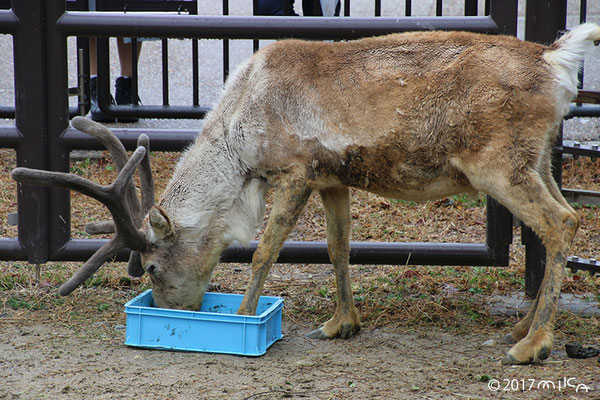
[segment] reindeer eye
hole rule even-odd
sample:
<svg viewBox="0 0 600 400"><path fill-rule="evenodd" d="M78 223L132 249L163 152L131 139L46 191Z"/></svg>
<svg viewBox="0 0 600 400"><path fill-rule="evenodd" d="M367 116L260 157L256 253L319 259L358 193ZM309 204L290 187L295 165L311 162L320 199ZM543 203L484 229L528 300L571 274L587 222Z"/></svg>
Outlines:
<svg viewBox="0 0 600 400"><path fill-rule="evenodd" d="M153 263L151 263L145 267L146 271L149 274L153 274L155 271L157 267L157 265Z"/></svg>

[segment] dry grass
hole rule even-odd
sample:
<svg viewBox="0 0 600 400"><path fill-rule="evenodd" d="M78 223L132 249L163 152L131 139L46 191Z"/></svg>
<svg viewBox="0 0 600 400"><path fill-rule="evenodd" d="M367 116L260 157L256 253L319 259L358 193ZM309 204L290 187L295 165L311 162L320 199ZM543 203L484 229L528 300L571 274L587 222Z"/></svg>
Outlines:
<svg viewBox="0 0 600 400"><path fill-rule="evenodd" d="M381 266L359 265L351 267L355 300L361 312L364 330L384 326L426 326L430 324L458 331L484 330L513 322L488 315L484 307L486 296L524 290L524 251L520 241L520 228L515 228L510 265L504 268L419 266ZM150 286L148 278L134 279L127 277L123 263L108 263L81 288L63 299L56 294L56 286L69 277L79 264L55 262L42 266L38 281L34 267L22 262L2 262L0 266L0 324L12 324L21 320L58 321L69 326L84 319L88 320L124 322L123 303ZM484 242L485 238L485 210L483 198L471 199L460 196L423 204L385 199L365 192L353 191L352 214L353 222L352 239L366 241ZM334 311L335 288L331 265L291 265L279 264L274 266L265 292L286 297L285 317L303 325L314 326L328 319ZM7 212L16 212L16 185L9 178L9 172L15 166L14 152L3 149L0 153L0 216L2 237L16 237L16 229L6 224ZM582 218L582 226L575 240L573 254L589 258L598 256L597 250L600 246L600 209L596 206L576 206ZM600 190L600 163L581 158L566 161L563 168L565 187ZM72 236L87 237L83 230L84 224L90 221L108 218L108 211L100 204L73 191L72 196ZM291 236L295 240L325 240L324 213L317 196L312 196L306 211ZM220 292L243 292L249 273L249 266L245 264L228 264L218 267L213 280ZM102 183L108 183L114 176L109 155L101 160L76 162L72 166L72 171ZM568 315L559 319L558 329L567 334L588 336L598 332L598 320ZM579 272L568 274L563 291L599 293L600 278ZM152 158L158 193L163 190L178 154L157 152Z"/></svg>

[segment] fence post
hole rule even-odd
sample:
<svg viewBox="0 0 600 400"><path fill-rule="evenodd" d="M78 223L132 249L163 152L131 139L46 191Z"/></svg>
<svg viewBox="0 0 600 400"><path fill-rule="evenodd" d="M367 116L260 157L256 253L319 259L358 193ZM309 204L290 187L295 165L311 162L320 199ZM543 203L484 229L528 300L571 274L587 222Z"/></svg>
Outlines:
<svg viewBox="0 0 600 400"><path fill-rule="evenodd" d="M498 26L498 33L501 34L516 36L517 34L518 1L519 0L492 0L490 6L490 14Z"/></svg>
<svg viewBox="0 0 600 400"><path fill-rule="evenodd" d="M486 241L493 254L495 265L508 265L510 247L513 238L512 233L512 215L509 210L492 198L487 197L487 228ZM518 0L493 0L490 5L490 14L499 29L499 34L511 35L516 36L517 32ZM476 11L476 4L470 6L470 12ZM467 9L467 1L464 8Z"/></svg>
<svg viewBox="0 0 600 400"><path fill-rule="evenodd" d="M39 169L46 169L48 164L46 148L47 125L46 127L47 111L46 106L48 102L46 90L47 76L44 68L45 40L43 25L44 0L33 1L12 1L12 8L19 21L18 27L13 36L13 46L15 89L15 124L23 139L16 152L18 166ZM26 249L28 260L32 265L47 262L49 252L48 247L48 188L18 184L18 238L21 245Z"/></svg>
<svg viewBox="0 0 600 400"><path fill-rule="evenodd" d="M533 41L547 44L551 43L556 39L558 31L566 28L566 12L567 2L563 0L528 0L526 7L526 16L525 39L529 41ZM546 253L541 241L531 229L522 225L522 242L526 247L526 254L525 289L528 296L535 297L543 279L546 263ZM553 173L556 181L561 187L562 171L562 153L555 150L552 155ZM561 125L557 143L562 145L562 125Z"/></svg>
<svg viewBox="0 0 600 400"><path fill-rule="evenodd" d="M46 89L47 103L46 108L48 167L51 171L69 172L69 151L62 144L60 139L69 124L68 83L67 48L66 35L57 29L56 23L66 10L66 2L61 0L56 1L44 1L45 7L45 46L44 61L47 84ZM57 253L70 238L70 193L67 189L49 188L49 213L48 217L49 225L49 247L50 255Z"/></svg>

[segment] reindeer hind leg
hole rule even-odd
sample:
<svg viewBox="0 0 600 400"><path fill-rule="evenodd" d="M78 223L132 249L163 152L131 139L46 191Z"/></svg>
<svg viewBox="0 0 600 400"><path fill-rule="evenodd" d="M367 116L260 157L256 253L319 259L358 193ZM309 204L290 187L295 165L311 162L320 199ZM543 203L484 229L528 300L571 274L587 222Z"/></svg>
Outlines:
<svg viewBox="0 0 600 400"><path fill-rule="evenodd" d="M510 177L500 173L501 169L496 166L494 169L484 169L470 177L472 183L504 205L523 222L534 230L541 239L546 249L546 270L535 305L523 321L518 324L512 335L519 342L511 348L503 362L509 364L522 364L539 361L548 357L553 343L553 329L566 259L578 222L577 216L552 194L553 189L548 185L547 179L534 169L525 167L518 171L512 170ZM510 178L518 176L516 180Z"/></svg>
<svg viewBox="0 0 600 400"><path fill-rule="evenodd" d="M579 221L579 218L577 213L566 200L562 194L561 191L552 174L551 167L551 149L543 153L541 165L537 169L541 177L543 182L547 188L554 199L558 202L565 208L570 211L575 218ZM579 223L577 223L576 230L577 230Z"/></svg>
<svg viewBox="0 0 600 400"><path fill-rule="evenodd" d="M551 169L552 164L551 159L552 145L549 145L542 154L541 161L536 169L543 183L546 187L550 194L561 206L570 211L578 222L578 216L575 210L570 205L563 196L558 185L554 179ZM512 332L505 336L505 342L512 344L517 342L526 336L533 321L537 307L539 303L539 292L527 315L513 328Z"/></svg>

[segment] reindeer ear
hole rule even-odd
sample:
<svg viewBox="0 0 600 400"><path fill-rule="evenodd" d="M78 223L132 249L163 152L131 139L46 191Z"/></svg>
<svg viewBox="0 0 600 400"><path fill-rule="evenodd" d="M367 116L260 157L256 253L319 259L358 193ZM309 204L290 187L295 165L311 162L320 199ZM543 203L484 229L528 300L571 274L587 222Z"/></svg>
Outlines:
<svg viewBox="0 0 600 400"><path fill-rule="evenodd" d="M155 206L150 209L149 215L149 219L150 225L153 230L156 237L160 239L164 239L174 234L174 227L172 222L166 212L159 207Z"/></svg>

